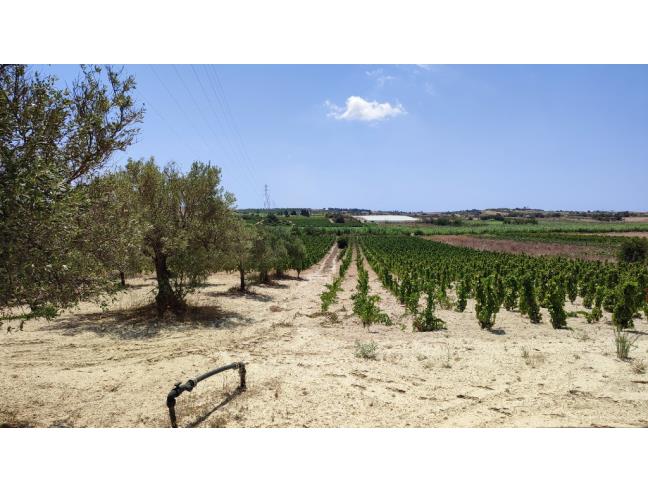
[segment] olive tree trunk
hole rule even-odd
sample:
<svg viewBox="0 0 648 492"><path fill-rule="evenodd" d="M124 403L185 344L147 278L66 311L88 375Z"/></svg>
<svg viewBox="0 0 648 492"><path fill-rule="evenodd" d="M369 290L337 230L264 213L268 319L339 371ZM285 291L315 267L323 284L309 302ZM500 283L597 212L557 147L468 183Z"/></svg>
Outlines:
<svg viewBox="0 0 648 492"><path fill-rule="evenodd" d="M238 268L240 276L240 286L239 290L243 293L246 289L245 278L245 270L242 263L239 263Z"/></svg>
<svg viewBox="0 0 648 492"><path fill-rule="evenodd" d="M168 309L175 313L183 312L185 307L184 301L173 291L170 281L171 275L167 267L167 259L165 255L157 255L154 260L155 262L156 274L158 285L158 292L155 299L158 315L162 316Z"/></svg>

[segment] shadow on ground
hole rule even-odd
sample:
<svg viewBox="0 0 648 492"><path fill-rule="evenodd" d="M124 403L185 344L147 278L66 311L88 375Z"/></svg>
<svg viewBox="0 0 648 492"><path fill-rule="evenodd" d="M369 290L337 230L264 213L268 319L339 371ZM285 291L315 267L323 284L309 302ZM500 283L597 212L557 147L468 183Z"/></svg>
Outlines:
<svg viewBox="0 0 648 492"><path fill-rule="evenodd" d="M221 297L236 298L243 298L263 302L268 302L274 299L271 296L257 292L249 290L242 292L236 286L224 292L212 292L204 293L204 295L217 298Z"/></svg>
<svg viewBox="0 0 648 492"><path fill-rule="evenodd" d="M218 410L223 407L243 392L245 390L238 388L231 393L222 401L211 409L185 426L191 428L196 427L204 422L213 414Z"/></svg>
<svg viewBox="0 0 648 492"><path fill-rule="evenodd" d="M506 333L507 332L503 329L499 328L491 328L493 329L489 329L488 332L495 335L505 335Z"/></svg>
<svg viewBox="0 0 648 492"><path fill-rule="evenodd" d="M186 312L180 315L168 314L162 318L158 318L154 304L143 307L99 313L72 314L43 328L49 331L62 331L64 335L72 336L86 332L90 332L103 336L110 336L126 340L153 338L165 332L175 332L202 329L229 329L252 322L252 319L236 312L223 310L217 306L189 306Z"/></svg>
<svg viewBox="0 0 648 492"><path fill-rule="evenodd" d="M288 280L297 281L301 282L308 281L308 279L301 277L294 276L286 274L283 275L277 278L277 280Z"/></svg>
<svg viewBox="0 0 648 492"><path fill-rule="evenodd" d="M255 286L261 288L280 289L288 289L290 285L282 284L278 283L278 282L273 280L267 283L260 283Z"/></svg>

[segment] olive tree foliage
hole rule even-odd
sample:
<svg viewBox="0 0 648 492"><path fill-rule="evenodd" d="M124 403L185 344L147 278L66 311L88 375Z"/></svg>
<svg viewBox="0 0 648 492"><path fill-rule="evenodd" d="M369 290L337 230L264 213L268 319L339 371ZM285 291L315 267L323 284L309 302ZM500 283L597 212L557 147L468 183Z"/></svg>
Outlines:
<svg viewBox="0 0 648 492"><path fill-rule="evenodd" d="M631 238L628 238L624 240L618 252L617 256L620 262L632 263L633 262L642 262L648 260L648 239L642 238L635 237Z"/></svg>
<svg viewBox="0 0 648 492"><path fill-rule="evenodd" d="M288 243L287 248L290 261L290 266L297 271L297 277L300 278L301 270L302 272L307 264L307 250L303 241L299 235L292 235Z"/></svg>
<svg viewBox="0 0 648 492"><path fill-rule="evenodd" d="M239 291L243 292L247 289L246 274L253 271L259 271L259 282L268 283L270 279L270 272L274 269L277 276L281 276L288 269L293 269L297 271L298 278L307 263L307 251L303 241L299 235L284 230L262 226L254 226L246 225L242 220L236 219L230 226L230 239L227 244L228 252L227 270L236 270L240 274Z"/></svg>
<svg viewBox="0 0 648 492"><path fill-rule="evenodd" d="M250 250L250 270L255 269L259 274L259 282L266 283L270 281L270 274L274 269L276 277L282 277L287 270L293 269L297 271L298 278L307 263L307 250L303 240L299 234L286 228L272 227L257 225L251 241Z"/></svg>
<svg viewBox="0 0 648 492"><path fill-rule="evenodd" d="M272 241L273 229L268 227L260 226L257 228L255 236L252 241L251 255L255 270L259 272L259 282L266 283L270 281L270 272L275 264L275 254Z"/></svg>
<svg viewBox="0 0 648 492"><path fill-rule="evenodd" d="M254 260L253 256L255 243L257 239L257 232L255 228L246 224L243 220L237 220L232 222L230 232L229 250L227 266L227 270L233 271L234 270L239 273L239 291L245 292L247 288L246 279L246 274L255 269Z"/></svg>
<svg viewBox="0 0 648 492"><path fill-rule="evenodd" d="M34 316L40 312L69 306L105 291L109 286L106 282L106 269L96 244L83 228L85 212L91 208L92 197L88 192L87 181L102 168L114 152L124 150L131 144L138 131L137 125L143 118L143 109L136 106L132 96L136 81L109 67L103 68L82 66L79 78L65 88L59 87L55 78L42 76L21 65L1 65L0 70L0 312L18 308L30 308L27 315Z"/></svg>
<svg viewBox="0 0 648 492"><path fill-rule="evenodd" d="M142 251L152 262L157 278L156 308L161 316L167 310L179 313L186 309L186 295L204 283L209 274L227 268L237 218L232 209L234 197L220 186L221 175L220 168L195 161L188 172L183 174L172 163L160 169L152 158L148 160L129 161L123 173L128 190L133 194L134 207L132 211L142 229Z"/></svg>
<svg viewBox="0 0 648 492"><path fill-rule="evenodd" d="M137 212L137 200L130 186L130 182L126 173L114 173L100 176L94 179L87 187L87 193L93 198L80 217L84 235L91 239L98 259L115 274L119 274L121 288L126 287L126 276L138 274L145 270L152 270L152 265L143 252L143 235L144 229L140 216Z"/></svg>

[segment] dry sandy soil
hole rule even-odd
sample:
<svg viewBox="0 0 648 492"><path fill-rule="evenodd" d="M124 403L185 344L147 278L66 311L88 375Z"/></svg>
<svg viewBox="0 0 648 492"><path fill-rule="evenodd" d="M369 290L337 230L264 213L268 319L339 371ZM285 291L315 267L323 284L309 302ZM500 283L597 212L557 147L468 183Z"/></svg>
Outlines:
<svg viewBox="0 0 648 492"><path fill-rule="evenodd" d="M502 239L486 238L480 236L464 235L431 235L423 238L456 246L467 247L480 250L500 252L514 253L518 254L523 253L534 256L549 255L562 256L587 260L616 261L614 257L607 254L600 248L588 246L559 243L521 241Z"/></svg>
<svg viewBox="0 0 648 492"><path fill-rule="evenodd" d="M610 236L629 237L639 237L648 238L648 231L629 231L627 232L615 232L593 233L580 233L587 235L606 235Z"/></svg>
<svg viewBox="0 0 648 492"><path fill-rule="evenodd" d="M339 268L335 249L322 262L303 274L303 279L284 279L271 286L253 286L253 293L243 296L227 292L237 281L236 275L218 274L191 301L196 308L186 320L157 322L139 307L151 299L151 279L141 279L104 313L94 305L85 305L53 322L28 322L23 332L0 333L0 425L121 427L168 426L165 396L174 384L231 361L245 361L248 373L248 391L236 394L237 376L232 370L200 383L194 391L179 397L177 407L180 426L227 427L434 427L648 426L648 376L641 373L641 362L648 358L648 322L639 319L634 330L639 336L631 363L616 360L610 318L591 326L581 318L569 318L570 330L554 331L547 321L533 326L518 313L500 312L494 333L478 329L472 302L464 314L440 309L437 314L449 324L446 332L412 333L411 318L370 272L370 289L382 297L381 308L391 316L395 324L364 329L353 315L351 297L356 283L355 263L349 270L331 316L318 316L320 294ZM355 341L376 343L376 360L368 360L355 356Z"/></svg>
<svg viewBox="0 0 648 492"><path fill-rule="evenodd" d="M627 217L624 218L624 222L646 223L648 222L648 216L643 215L645 216Z"/></svg>

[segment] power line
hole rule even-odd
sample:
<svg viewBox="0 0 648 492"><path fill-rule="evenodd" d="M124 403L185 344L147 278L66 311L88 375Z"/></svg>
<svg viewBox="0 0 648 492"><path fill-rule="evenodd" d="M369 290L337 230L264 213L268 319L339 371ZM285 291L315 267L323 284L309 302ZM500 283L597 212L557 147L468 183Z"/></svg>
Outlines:
<svg viewBox="0 0 648 492"><path fill-rule="evenodd" d="M135 89L136 94L145 101L146 105L152 109L156 113L160 119L173 134L177 137L179 142L183 144L189 152L190 154L194 151L190 147L177 131L166 119L163 115L142 93Z"/></svg>
<svg viewBox="0 0 648 492"><path fill-rule="evenodd" d="M236 144L232 146L238 153L247 171L251 175L256 187L258 183L256 177L257 173L249 159L241 149L240 142L240 138L232 124L231 119L231 112L227 110L227 101L222 90L219 93L219 86L215 83L210 74L209 67L213 71L215 70L213 66L206 65L203 67L206 75L210 82L210 85L214 94L218 105L221 109L223 120L232 135L232 141Z"/></svg>
<svg viewBox="0 0 648 492"><path fill-rule="evenodd" d="M242 150L240 142L240 133L238 133L232 123L232 119L231 110L228 111L228 107L224 92L220 95L219 90L223 89L221 85L219 88L218 80L214 81L211 76L209 70L206 68L211 68L214 72L214 66L205 66L205 72L210 82L208 85L210 86L223 115L224 119L232 134L236 138L232 139L239 145L234 147L239 153L246 168L251 175L256 187L255 171L249 157L247 157L245 152Z"/></svg>
<svg viewBox="0 0 648 492"><path fill-rule="evenodd" d="M254 188L256 185L256 181L253 174L251 173L249 169L236 153L236 149L231 139L228 134L224 124L221 120L218 110L215 107L201 79L193 65L191 65L192 72L197 80L202 91L209 105L219 127L220 133L216 132L227 144L228 146L227 151L233 161L238 161L238 165L246 170L249 174L247 177Z"/></svg>
<svg viewBox="0 0 648 492"><path fill-rule="evenodd" d="M148 65L160 83L181 111L185 116L188 122L192 121L188 114L186 112L184 108L179 102L172 92L169 89L163 80L158 74L153 65ZM196 134L202 140L205 147L208 151L210 150L209 145L202 135L197 130Z"/></svg>
<svg viewBox="0 0 648 492"><path fill-rule="evenodd" d="M237 138L237 142L239 145L239 150L245 161L250 166L252 174L256 173L252 160L249 156L244 140L240 132L224 89L217 72L214 66L209 66L214 76L216 83L214 86L216 93L220 92L222 98L222 102L221 104L224 109L224 113L226 117L226 120L232 131Z"/></svg>
<svg viewBox="0 0 648 492"><path fill-rule="evenodd" d="M195 134L199 137L203 144L205 148L208 152L214 152L210 145L199 130L198 132L192 122L193 120L189 116L184 107L178 100L170 90L167 85L157 72L153 65L148 65L153 73L170 97L178 107L187 120L194 128ZM232 175L237 182L235 175Z"/></svg>
<svg viewBox="0 0 648 492"><path fill-rule="evenodd" d="M189 94L191 100L196 107L200 115L205 122L208 130L212 132L215 138L215 139L219 139L218 132L214 130L210 122L203 112L201 106L199 105L194 97L192 92L189 88L184 79L175 65L172 66L178 78L181 82L185 89ZM254 182L250 179L250 183L254 188Z"/></svg>

